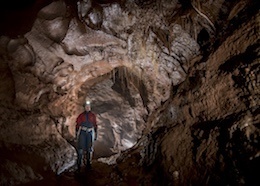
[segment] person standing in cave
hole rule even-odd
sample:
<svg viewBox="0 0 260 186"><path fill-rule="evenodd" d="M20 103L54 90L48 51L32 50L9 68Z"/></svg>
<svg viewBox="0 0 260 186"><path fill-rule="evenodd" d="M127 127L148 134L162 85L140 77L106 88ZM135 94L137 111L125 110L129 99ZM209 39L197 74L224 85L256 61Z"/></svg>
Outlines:
<svg viewBox="0 0 260 186"><path fill-rule="evenodd" d="M76 123L76 137L78 145L78 149L77 155L78 153L77 162L78 170L76 171L80 172L83 156L85 161L86 160L85 164L87 169L91 168L91 164L93 153L93 144L95 140L96 142L97 136L97 129L96 116L91 110L91 106L90 101L86 101L84 105L85 111L80 114L77 118Z"/></svg>

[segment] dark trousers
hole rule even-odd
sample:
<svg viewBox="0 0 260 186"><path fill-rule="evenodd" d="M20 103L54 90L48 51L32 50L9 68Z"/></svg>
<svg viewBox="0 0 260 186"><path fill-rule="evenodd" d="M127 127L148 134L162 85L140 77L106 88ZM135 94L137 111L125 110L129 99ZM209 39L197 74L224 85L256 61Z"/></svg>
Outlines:
<svg viewBox="0 0 260 186"><path fill-rule="evenodd" d="M93 146L94 130L90 131L81 131L79 136L78 143L78 150L77 154L78 154L77 163L78 169L80 169L82 162L83 157L86 161L87 162L84 162L86 166L89 166L91 163L93 151Z"/></svg>

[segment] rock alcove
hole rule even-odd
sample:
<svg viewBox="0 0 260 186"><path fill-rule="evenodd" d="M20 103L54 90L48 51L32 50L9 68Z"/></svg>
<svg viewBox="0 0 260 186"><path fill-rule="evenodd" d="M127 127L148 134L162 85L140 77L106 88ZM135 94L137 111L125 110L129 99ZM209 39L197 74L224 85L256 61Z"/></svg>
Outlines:
<svg viewBox="0 0 260 186"><path fill-rule="evenodd" d="M1 14L0 61L1 69L0 94L1 106L0 135L1 162L0 185L47 184L78 185L82 184L105 185L260 185L257 177L259 158L259 3L251 0L222 1L140 0L110 0L84 1L62 0L57 1L45 0L38 1L30 0L22 3L18 1L1 5ZM93 110L97 115L99 127L99 135L95 145L95 158L93 171L76 179L71 172L76 159L74 138L76 117L83 110L82 105L86 99L91 99Z"/></svg>

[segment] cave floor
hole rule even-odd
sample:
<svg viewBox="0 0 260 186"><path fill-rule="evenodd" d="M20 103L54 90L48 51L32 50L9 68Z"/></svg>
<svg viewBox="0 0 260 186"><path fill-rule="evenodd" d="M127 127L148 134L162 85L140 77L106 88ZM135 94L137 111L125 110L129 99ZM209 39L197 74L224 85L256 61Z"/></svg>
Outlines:
<svg viewBox="0 0 260 186"><path fill-rule="evenodd" d="M119 171L115 169L115 167L109 165L98 161L93 159L92 168L88 170L82 167L81 172L76 174L75 167L70 169L66 171L61 174L54 177L48 177L42 180L31 182L23 185L26 186L36 186L34 185L41 186L46 185L50 186L52 185L59 186L57 185L68 186L66 185L75 186L87 185L98 186L114 186L112 185L126 186L130 185L133 186L138 185L137 179L133 177L125 177L123 178Z"/></svg>

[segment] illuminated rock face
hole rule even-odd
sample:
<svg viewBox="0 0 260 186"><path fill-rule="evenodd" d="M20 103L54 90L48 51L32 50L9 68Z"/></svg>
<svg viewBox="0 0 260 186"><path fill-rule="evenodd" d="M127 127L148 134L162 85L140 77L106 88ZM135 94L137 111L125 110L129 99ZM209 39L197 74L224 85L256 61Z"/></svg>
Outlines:
<svg viewBox="0 0 260 186"><path fill-rule="evenodd" d="M257 59L257 33L254 31L258 15L253 7L258 3L249 2L224 3L219 1L200 3L177 1L124 1L82 1L74 4L69 1L55 1L44 7L34 6L40 9L30 30L22 35L12 38L6 34L0 37L1 70L0 93L1 106L0 139L4 154L2 179L4 184L11 180L14 184L42 178L49 169L58 174L75 163L75 153L74 144L76 118L83 110L82 105L87 98L92 101L92 109L97 115L99 130L98 140L95 145L95 158L111 155L133 147L139 138L140 142L135 147L142 156L139 164L153 168L160 168L162 175L158 175L158 183L160 179L182 185L192 183L209 184L222 179L222 173L231 176L237 171L236 176L242 179L228 178L224 184L249 182L246 163L235 163L230 166L230 161L243 161L251 165L258 159L256 143L259 132L255 125L257 121L258 90L257 77L259 69ZM8 154L13 154L17 151L24 156L35 157L38 166L32 166L33 162L25 161L16 155L10 158Z"/></svg>

